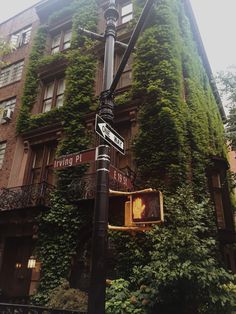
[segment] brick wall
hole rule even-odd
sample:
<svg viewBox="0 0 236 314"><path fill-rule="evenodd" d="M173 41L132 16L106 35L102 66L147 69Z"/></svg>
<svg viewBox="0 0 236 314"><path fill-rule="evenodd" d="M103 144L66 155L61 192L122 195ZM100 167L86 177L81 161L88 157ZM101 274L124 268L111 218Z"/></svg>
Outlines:
<svg viewBox="0 0 236 314"><path fill-rule="evenodd" d="M26 70L29 55L32 44L32 40L36 31L39 22L34 8L30 8L22 12L15 16L0 24L0 31L1 37L8 41L10 38L11 34L16 32L28 26L32 25L32 30L30 39L29 43L15 50L4 58L4 61L9 65L24 59L24 67L21 80L19 81L0 88L0 102L16 96L16 104L13 115L12 120L9 122L4 124L0 124L0 142L5 141L7 142L7 145L2 169L0 169L0 188L9 186L8 182L12 171L14 171L13 157L16 153L16 145L17 139L15 130L17 117L19 112L20 105ZM18 185L17 184L16 180L11 180L10 186ZM19 154L22 154L23 150L19 148ZM19 159L23 157L20 155L16 157ZM13 177L17 179L16 176Z"/></svg>

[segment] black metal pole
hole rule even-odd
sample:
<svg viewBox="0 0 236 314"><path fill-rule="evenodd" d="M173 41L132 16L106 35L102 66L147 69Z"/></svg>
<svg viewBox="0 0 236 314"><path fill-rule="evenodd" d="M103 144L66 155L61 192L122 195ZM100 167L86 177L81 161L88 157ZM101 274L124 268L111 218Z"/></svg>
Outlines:
<svg viewBox="0 0 236 314"><path fill-rule="evenodd" d="M93 230L92 245L92 254L91 265L90 282L88 306L88 314L105 314L105 300L106 278L106 262L107 240L108 218L109 196L109 176L110 154L110 147L102 140L100 140L100 144L97 148L96 173L96 194L95 198ZM100 106L99 115L109 123L113 123L113 102L112 95L108 96L107 91L110 87L113 79L114 61L114 50L116 35L116 22L119 16L115 4L115 0L110 0L109 6L104 15L106 20L105 47L103 82L103 91L100 98Z"/></svg>
<svg viewBox="0 0 236 314"><path fill-rule="evenodd" d="M116 88L120 78L123 72L131 53L134 48L136 42L141 31L143 27L147 17L154 2L154 0L147 0L147 1L140 16L138 21L133 32L129 41L128 46L123 56L120 64L116 74L112 83L110 87L110 93L113 94Z"/></svg>

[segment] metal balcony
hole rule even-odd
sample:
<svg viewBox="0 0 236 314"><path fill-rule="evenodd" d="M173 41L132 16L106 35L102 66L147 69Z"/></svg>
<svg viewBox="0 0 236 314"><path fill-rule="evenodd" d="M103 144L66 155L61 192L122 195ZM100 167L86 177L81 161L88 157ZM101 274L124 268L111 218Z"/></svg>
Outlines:
<svg viewBox="0 0 236 314"><path fill-rule="evenodd" d="M50 200L50 196L51 192L56 188L46 182L41 182L41 183L9 188L4 188L0 189L0 211L28 208L40 206L50 207L51 203ZM82 179L80 178L72 180L72 181L66 190L62 191L64 195L65 199L72 203L82 199L92 199L95 197L96 189L96 173L91 173L89 174L85 174ZM127 190L124 186L110 178L110 189L123 191Z"/></svg>
<svg viewBox="0 0 236 314"><path fill-rule="evenodd" d="M39 206L46 206L46 207L50 206L50 194L54 189L54 187L46 182L41 182L41 183L10 188L4 188L0 189L0 211L27 208Z"/></svg>
<svg viewBox="0 0 236 314"><path fill-rule="evenodd" d="M82 199L91 199L95 198L96 188L96 173L91 173L89 174L85 174L82 179L80 178L72 180L71 184L68 187L67 191L65 191L65 198L70 202L75 202ZM114 180L110 178L109 183L109 188L113 190L126 191L127 191L127 188L126 188L121 184Z"/></svg>

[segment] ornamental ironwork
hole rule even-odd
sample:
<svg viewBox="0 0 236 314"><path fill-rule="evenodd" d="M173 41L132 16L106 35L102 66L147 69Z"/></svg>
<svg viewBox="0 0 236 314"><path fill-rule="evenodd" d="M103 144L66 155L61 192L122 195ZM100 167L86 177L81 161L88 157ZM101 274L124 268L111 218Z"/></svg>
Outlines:
<svg viewBox="0 0 236 314"><path fill-rule="evenodd" d="M95 198L96 188L96 173L91 173L89 174L85 174L82 178L74 179L68 187L68 188L65 192L65 197L68 201L73 202L84 199L93 199ZM110 177L109 184L109 188L113 190L122 191L128 191L127 187L124 187L123 185L111 178Z"/></svg>
<svg viewBox="0 0 236 314"><path fill-rule="evenodd" d="M50 195L54 188L54 187L46 182L40 182L42 183L20 186L21 187L5 188L0 188L0 211L6 210L19 209L33 207L42 205L43 206L50 206Z"/></svg>

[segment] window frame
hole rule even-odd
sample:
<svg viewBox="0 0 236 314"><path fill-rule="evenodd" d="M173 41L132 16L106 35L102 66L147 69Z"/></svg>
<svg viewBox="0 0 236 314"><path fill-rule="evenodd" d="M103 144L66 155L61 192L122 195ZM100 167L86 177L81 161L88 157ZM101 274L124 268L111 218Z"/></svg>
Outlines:
<svg viewBox="0 0 236 314"><path fill-rule="evenodd" d="M131 21L134 17L134 10L132 1L122 1L119 5L119 25L123 25ZM130 5L131 7L131 11L128 11L128 13L122 14L122 11L124 7L128 6ZM126 21L123 21L123 19L128 18L126 17L131 16L131 18Z"/></svg>
<svg viewBox="0 0 236 314"><path fill-rule="evenodd" d="M225 215L224 211L223 194L222 186L221 177L219 172L213 172L210 179L211 179L211 182L213 199L215 206L215 210L216 218L218 229L223 229L223 231L226 227Z"/></svg>
<svg viewBox="0 0 236 314"><path fill-rule="evenodd" d="M39 184L43 182L46 182L53 185L55 182L56 176L52 177L52 182L48 182L50 171L54 172L53 171L53 167L55 155L57 147L57 142L55 141L52 141L48 142L37 144L31 146L31 160L29 169L29 173L28 180L29 184ZM40 150L41 148L42 156L41 154L40 164L36 166L37 154ZM34 176L36 172L38 170L39 174L39 175L35 183L34 181L36 177Z"/></svg>
<svg viewBox="0 0 236 314"><path fill-rule="evenodd" d="M7 109L11 109L13 113L16 105L16 97L17 96L13 97L7 99L0 102L0 121L1 123L3 116L3 112Z"/></svg>
<svg viewBox="0 0 236 314"><path fill-rule="evenodd" d="M42 94L41 103L41 113L45 113L52 110L54 108L59 108L63 106L65 89L65 80L65 76L56 76L58 77L54 77L54 79L48 80L43 82ZM52 95L52 97L49 97L45 98L45 93L47 89L47 87L51 84L53 84ZM49 110L44 110L45 106L45 102L51 99L51 106ZM63 92L58 94L58 89L60 85L60 81L63 81L64 83L63 82L64 87ZM62 105L58 106L57 105L57 101L60 96L62 96Z"/></svg>
<svg viewBox="0 0 236 314"><path fill-rule="evenodd" d="M0 144L0 171L3 167L3 165L6 151L7 143L6 141L1 141Z"/></svg>
<svg viewBox="0 0 236 314"><path fill-rule="evenodd" d="M19 48L23 46L28 44L30 42L32 30L32 25L29 25L15 32L10 35L10 42L14 47L18 49ZM16 38L13 37L15 36Z"/></svg>
<svg viewBox="0 0 236 314"><path fill-rule="evenodd" d="M24 66L24 60L21 60L19 61L1 69L0 72L0 88L4 87L10 84L20 81L22 77Z"/></svg>
<svg viewBox="0 0 236 314"><path fill-rule="evenodd" d="M58 31L59 32L55 32L52 34L51 35L50 50L50 54L52 55L55 54L59 52L65 51L71 47L72 30L71 26L70 28L66 27L68 28L63 28ZM59 44L55 46L51 46L53 45L53 39L58 36L59 38ZM70 39L66 41L65 42L65 37L67 33L70 33ZM65 44L66 44L69 43L69 46L65 48ZM57 48L59 49L54 52L53 52L55 48Z"/></svg>

